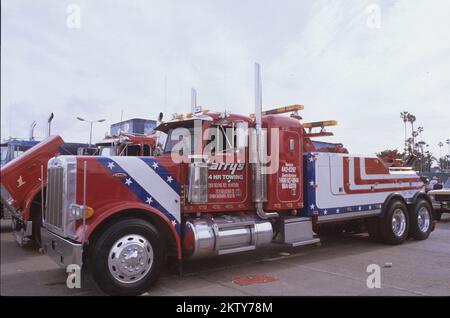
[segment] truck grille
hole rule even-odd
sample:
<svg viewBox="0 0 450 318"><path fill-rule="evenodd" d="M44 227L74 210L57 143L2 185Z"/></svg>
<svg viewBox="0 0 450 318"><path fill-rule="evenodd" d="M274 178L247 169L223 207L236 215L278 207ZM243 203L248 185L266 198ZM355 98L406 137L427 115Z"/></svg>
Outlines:
<svg viewBox="0 0 450 318"><path fill-rule="evenodd" d="M435 201L450 201L450 194L436 194L435 197Z"/></svg>
<svg viewBox="0 0 450 318"><path fill-rule="evenodd" d="M48 172L47 196L46 200L45 221L46 223L58 228L59 229L63 229L63 193L64 187L63 183L64 173L64 167L49 167Z"/></svg>

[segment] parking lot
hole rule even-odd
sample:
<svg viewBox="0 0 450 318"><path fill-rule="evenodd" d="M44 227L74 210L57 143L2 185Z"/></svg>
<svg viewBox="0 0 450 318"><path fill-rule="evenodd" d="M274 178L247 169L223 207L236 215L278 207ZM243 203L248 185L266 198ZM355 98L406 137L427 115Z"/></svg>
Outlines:
<svg viewBox="0 0 450 318"><path fill-rule="evenodd" d="M274 245L256 252L217 257L208 260L188 262L185 266L184 277L172 272L166 272L158 282L146 295L166 295L170 296L191 295L306 295L446 295L450 295L450 215L445 215L427 241L411 241L399 246L388 246L371 242L366 235L331 237L323 239L321 246L290 248ZM17 245L10 230L10 221L1 221L1 295L101 295L88 278L83 276L81 289L67 289L66 284L66 275L64 269L60 268L33 246L21 248ZM381 288L369 289L366 284L368 274L366 270L369 264L377 264L381 266ZM263 277L259 282L250 278Z"/></svg>

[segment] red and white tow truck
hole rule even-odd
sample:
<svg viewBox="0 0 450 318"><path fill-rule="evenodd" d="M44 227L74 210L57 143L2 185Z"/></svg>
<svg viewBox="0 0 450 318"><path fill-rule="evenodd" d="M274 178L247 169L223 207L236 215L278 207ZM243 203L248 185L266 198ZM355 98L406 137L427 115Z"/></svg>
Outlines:
<svg viewBox="0 0 450 318"><path fill-rule="evenodd" d="M389 244L400 244L410 237L419 240L427 239L433 228L432 207L421 180L411 168L389 168L378 157L351 155L343 147L335 144L324 148L310 138L329 134L323 128L337 123L332 121L315 123L303 123L298 113L304 106L295 105L262 112L259 65L256 65L255 115L249 116L220 112L200 111L184 115L176 113L173 120L161 123L155 130L167 135L163 151L157 157L119 157L57 156L49 160L47 194L42 237L45 253L61 266L76 264L90 271L95 282L105 293L132 295L146 292L156 280L167 261L181 263L190 258L208 257L253 250L274 243L296 246L318 243L319 239L315 234L322 225L361 220L373 238Z"/></svg>

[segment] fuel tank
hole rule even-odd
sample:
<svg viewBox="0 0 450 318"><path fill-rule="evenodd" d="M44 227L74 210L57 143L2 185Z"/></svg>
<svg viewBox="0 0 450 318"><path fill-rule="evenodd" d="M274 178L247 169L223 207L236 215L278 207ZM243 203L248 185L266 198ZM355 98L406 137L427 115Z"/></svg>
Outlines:
<svg viewBox="0 0 450 318"><path fill-rule="evenodd" d="M190 258L199 258L217 255L221 255L252 250L270 243L273 237L273 231L272 224L268 221L263 221L250 216L233 216L225 215L225 216L195 219L186 222L184 228L184 238L183 245L185 254Z"/></svg>

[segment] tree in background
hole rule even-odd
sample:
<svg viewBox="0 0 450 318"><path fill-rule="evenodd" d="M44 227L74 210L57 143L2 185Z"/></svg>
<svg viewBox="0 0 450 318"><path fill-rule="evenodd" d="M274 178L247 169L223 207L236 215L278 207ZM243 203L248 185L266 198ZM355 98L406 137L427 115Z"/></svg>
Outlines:
<svg viewBox="0 0 450 318"><path fill-rule="evenodd" d="M417 120L416 116L407 111L400 112L400 117L404 124L404 153L399 153L396 149L396 159L401 159L404 163L408 162L412 164L414 170L422 172L430 172L434 163L441 169L450 169L450 139L448 139L444 142L448 145L449 149L448 155L442 155L442 148L444 145L443 141L438 143L439 149L439 157L435 157L428 149L429 145L423 139L422 134L424 130L423 126L417 127L417 130L414 130L414 125ZM392 150L384 150L376 154L380 157L385 158L392 157ZM411 126L411 132L408 137L408 122ZM417 158L414 162L413 158ZM417 138L420 140L416 142Z"/></svg>
<svg viewBox="0 0 450 318"><path fill-rule="evenodd" d="M430 172L431 170L431 168L434 162L437 162L437 159L433 156L431 152L427 150L425 153L424 158L424 167L426 170L424 171Z"/></svg>
<svg viewBox="0 0 450 318"><path fill-rule="evenodd" d="M444 145L443 141L438 143L439 151L439 166L442 170L444 168L443 165L443 160L444 158L442 156L442 148Z"/></svg>
<svg viewBox="0 0 450 318"><path fill-rule="evenodd" d="M407 143L407 125L409 113L406 111L400 113L400 116L404 123L404 138L405 146L404 150L406 154L406 152L408 148Z"/></svg>
<svg viewBox="0 0 450 318"><path fill-rule="evenodd" d="M408 122L412 123L411 124L411 128L412 142L412 154L414 154L415 148L415 135L418 133L414 131L414 123L416 120L416 116L412 114L409 113L408 116Z"/></svg>

